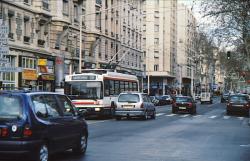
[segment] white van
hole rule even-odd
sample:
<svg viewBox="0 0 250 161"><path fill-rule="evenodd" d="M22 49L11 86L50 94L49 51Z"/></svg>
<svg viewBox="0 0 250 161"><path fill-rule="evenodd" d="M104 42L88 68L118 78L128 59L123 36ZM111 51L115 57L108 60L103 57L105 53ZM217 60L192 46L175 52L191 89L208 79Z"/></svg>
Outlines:
<svg viewBox="0 0 250 161"><path fill-rule="evenodd" d="M209 102L211 105L213 103L212 96L213 95L209 92L201 92L200 99L201 104L203 104L205 102Z"/></svg>

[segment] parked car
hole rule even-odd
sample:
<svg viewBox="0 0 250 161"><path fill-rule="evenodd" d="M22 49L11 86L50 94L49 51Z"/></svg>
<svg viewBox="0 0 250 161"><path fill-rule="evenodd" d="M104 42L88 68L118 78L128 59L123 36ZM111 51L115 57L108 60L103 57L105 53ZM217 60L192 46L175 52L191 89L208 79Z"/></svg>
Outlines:
<svg viewBox="0 0 250 161"><path fill-rule="evenodd" d="M221 103L227 102L228 101L229 93L224 93L221 97Z"/></svg>
<svg viewBox="0 0 250 161"><path fill-rule="evenodd" d="M159 104L159 99L155 96L150 96L151 102L156 106L160 105Z"/></svg>
<svg viewBox="0 0 250 161"><path fill-rule="evenodd" d="M172 104L173 102L173 98L169 95L164 95L160 98L162 98L164 102L164 104Z"/></svg>
<svg viewBox="0 0 250 161"><path fill-rule="evenodd" d="M242 112L246 115L249 116L250 102L248 95L242 94L232 94L234 95L230 95L228 99L227 110L227 114L229 115L233 113L234 112Z"/></svg>
<svg viewBox="0 0 250 161"><path fill-rule="evenodd" d="M143 93L135 92L127 92L125 93L121 93L118 97L116 104L115 116L117 120L119 120L123 117L140 117L146 120L147 119L150 117L154 120L156 116L156 112L154 104L151 101L148 95Z"/></svg>
<svg viewBox="0 0 250 161"><path fill-rule="evenodd" d="M193 99L192 97L188 96L177 96L173 104L172 105L172 113L185 112L189 112L191 114L196 114L196 103Z"/></svg>
<svg viewBox="0 0 250 161"><path fill-rule="evenodd" d="M201 96L200 98L200 94L196 94L195 96L195 100L200 100Z"/></svg>
<svg viewBox="0 0 250 161"><path fill-rule="evenodd" d="M49 157L49 154L70 149L77 154L84 154L87 148L88 131L88 127L83 117L84 117L83 113L75 110L75 108L67 96L62 94L46 92L9 91L0 91L0 157L25 156L23 157L38 161L47 161Z"/></svg>

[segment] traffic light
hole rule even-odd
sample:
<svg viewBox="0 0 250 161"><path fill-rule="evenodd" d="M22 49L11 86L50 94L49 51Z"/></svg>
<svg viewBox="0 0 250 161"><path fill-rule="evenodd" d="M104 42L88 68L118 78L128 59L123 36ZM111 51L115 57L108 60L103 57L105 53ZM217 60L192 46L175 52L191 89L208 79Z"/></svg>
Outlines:
<svg viewBox="0 0 250 161"><path fill-rule="evenodd" d="M231 52L229 50L227 53L227 59L230 59L231 55Z"/></svg>

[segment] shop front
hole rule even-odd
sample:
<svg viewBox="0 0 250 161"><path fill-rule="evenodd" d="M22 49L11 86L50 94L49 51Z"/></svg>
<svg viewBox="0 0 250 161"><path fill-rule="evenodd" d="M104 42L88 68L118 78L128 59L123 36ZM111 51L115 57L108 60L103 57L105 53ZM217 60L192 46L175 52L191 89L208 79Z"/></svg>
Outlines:
<svg viewBox="0 0 250 161"><path fill-rule="evenodd" d="M37 71L34 69L23 69L22 74L22 83L21 87L24 88L28 89L35 90L37 85Z"/></svg>

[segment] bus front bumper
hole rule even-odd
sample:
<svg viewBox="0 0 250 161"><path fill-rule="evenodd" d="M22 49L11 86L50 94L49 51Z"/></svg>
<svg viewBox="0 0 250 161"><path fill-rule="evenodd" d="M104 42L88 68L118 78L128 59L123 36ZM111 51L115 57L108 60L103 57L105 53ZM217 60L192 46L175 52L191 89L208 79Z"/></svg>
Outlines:
<svg viewBox="0 0 250 161"><path fill-rule="evenodd" d="M82 107L77 109L80 111L83 110L81 109L86 110L86 116L97 115L112 115L113 113L111 108L97 107Z"/></svg>

